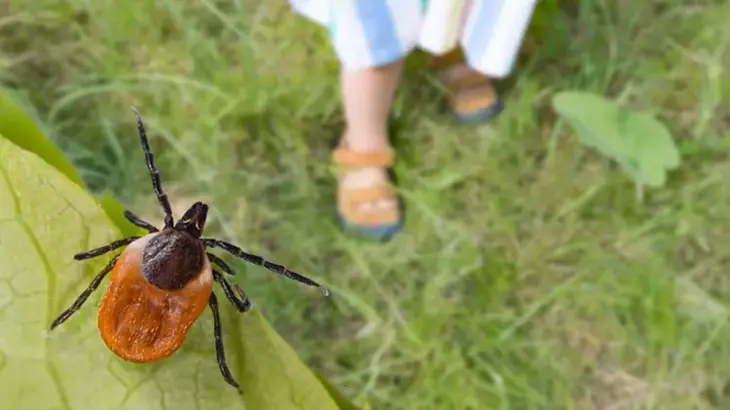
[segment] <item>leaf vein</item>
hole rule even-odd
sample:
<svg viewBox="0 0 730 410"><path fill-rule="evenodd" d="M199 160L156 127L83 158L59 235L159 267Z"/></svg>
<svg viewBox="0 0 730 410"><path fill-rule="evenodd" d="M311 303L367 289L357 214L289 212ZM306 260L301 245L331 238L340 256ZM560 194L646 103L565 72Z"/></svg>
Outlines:
<svg viewBox="0 0 730 410"><path fill-rule="evenodd" d="M53 307L52 297L55 293L55 279L53 276L51 267L46 254L43 252L38 239L34 234L27 223L22 216L20 199L15 192L13 184L7 171L4 167L0 166L0 170L7 185L11 200L13 201L14 211L18 223L31 242L34 249L38 255L44 268L44 272L46 276L48 289L47 308L47 323L52 312L52 305ZM46 359L46 366L52 381L56 387L63 407L70 410L68 399L62 387L58 370L55 364ZM46 341L46 353L49 350L48 341Z"/></svg>

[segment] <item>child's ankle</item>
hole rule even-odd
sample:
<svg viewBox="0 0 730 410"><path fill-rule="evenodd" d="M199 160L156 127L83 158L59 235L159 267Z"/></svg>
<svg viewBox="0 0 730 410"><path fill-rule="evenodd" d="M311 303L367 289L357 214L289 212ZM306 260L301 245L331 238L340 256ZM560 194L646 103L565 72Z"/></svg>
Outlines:
<svg viewBox="0 0 730 410"><path fill-rule="evenodd" d="M390 145L388 140L387 133L383 132L374 132L370 131L366 132L354 132L349 130L344 133L343 139L348 149L359 152L380 152L389 149Z"/></svg>

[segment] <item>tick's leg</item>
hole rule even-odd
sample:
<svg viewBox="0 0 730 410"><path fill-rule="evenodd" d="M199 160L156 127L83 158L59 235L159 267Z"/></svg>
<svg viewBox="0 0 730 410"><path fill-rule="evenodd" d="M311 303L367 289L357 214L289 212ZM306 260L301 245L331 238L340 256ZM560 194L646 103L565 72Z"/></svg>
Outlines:
<svg viewBox="0 0 730 410"><path fill-rule="evenodd" d="M83 260L93 258L99 256L123 246L128 245L141 237L134 236L123 239L115 241L105 246L104 246L74 255L74 260Z"/></svg>
<svg viewBox="0 0 730 410"><path fill-rule="evenodd" d="M220 267L225 273L229 275L234 276L236 275L236 272L224 261L219 257L218 256L208 252L209 253L206 253L211 263L213 263Z"/></svg>
<svg viewBox="0 0 730 410"><path fill-rule="evenodd" d="M221 286L226 296L231 303L236 307L239 312L244 313L248 311L251 306L251 302L240 287L241 286L236 285L236 289L240 295L240 299L234 292L230 284L223 276L220 272L214 269L213 272L213 276L214 280L218 282Z"/></svg>
<svg viewBox="0 0 730 410"><path fill-rule="evenodd" d="M213 314L214 322L214 338L218 364L221 372L226 382L237 389L240 394L241 392L239 384L234 380L226 363L225 355L222 337L222 331L217 299L214 292L212 292L209 299L209 304Z"/></svg>
<svg viewBox="0 0 730 410"><path fill-rule="evenodd" d="M222 285L225 295L229 300L239 311L243 313L249 310L251 306L250 300L242 289L238 284L234 284L236 291L239 296L237 297L230 284L221 273L214 269L213 270L214 279ZM208 252L207 255L210 261L220 267L223 271L232 276L236 276L236 273L230 266L217 256Z"/></svg>
<svg viewBox="0 0 730 410"><path fill-rule="evenodd" d="M146 163L149 170L154 191L158 200L158 201L164 212L164 217L165 227L169 228L173 226L173 219L172 210L167 196L162 189L159 170L154 166L153 154L150 148L143 122L140 114L136 108L132 106L132 111L137 115L137 129L145 156Z"/></svg>
<svg viewBox="0 0 730 410"><path fill-rule="evenodd" d="M150 232L151 233L158 232L157 228L151 224L143 220L130 211L125 209L124 215L131 223L137 226Z"/></svg>
<svg viewBox="0 0 730 410"><path fill-rule="evenodd" d="M90 284L78 297L74 302L71 307L62 312L53 322L51 325L50 330L52 330L66 320L77 311L78 311L87 299L98 287L107 274L112 270L118 258L118 255L110 261L102 271L97 274Z"/></svg>
<svg viewBox="0 0 730 410"><path fill-rule="evenodd" d="M247 253L242 250L237 246L224 241L210 238L201 239L205 246L210 248L217 247L222 249L236 256L241 258L250 263L262 266L269 270L277 273L304 284L320 288L322 292L325 296L329 296L331 292L316 282L298 273L289 270L284 266L267 261L263 257Z"/></svg>

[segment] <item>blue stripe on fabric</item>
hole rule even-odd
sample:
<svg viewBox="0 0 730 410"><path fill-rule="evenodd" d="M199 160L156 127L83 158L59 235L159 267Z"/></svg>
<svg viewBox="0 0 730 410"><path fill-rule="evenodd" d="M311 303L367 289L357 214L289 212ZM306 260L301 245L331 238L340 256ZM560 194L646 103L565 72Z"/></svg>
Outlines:
<svg viewBox="0 0 730 410"><path fill-rule="evenodd" d="M475 10L476 16L470 36L466 41L466 52L474 58L474 61L481 61L484 55L493 32L496 26L496 22L503 7L507 0L489 1L485 0L481 0Z"/></svg>
<svg viewBox="0 0 730 410"><path fill-rule="evenodd" d="M426 12L428 7L429 1L430 0L422 0L420 1L421 5L421 12L424 13Z"/></svg>
<svg viewBox="0 0 730 410"><path fill-rule="evenodd" d="M332 39L334 39L336 31L335 19L333 17L335 14L334 5L332 1L331 0L327 2L329 6L328 9L329 13L328 18L328 28L331 40Z"/></svg>
<svg viewBox="0 0 730 410"><path fill-rule="evenodd" d="M386 0L355 0L355 8L367 42L371 59L371 65L382 65L390 63L403 57L405 53L395 28L395 24Z"/></svg>

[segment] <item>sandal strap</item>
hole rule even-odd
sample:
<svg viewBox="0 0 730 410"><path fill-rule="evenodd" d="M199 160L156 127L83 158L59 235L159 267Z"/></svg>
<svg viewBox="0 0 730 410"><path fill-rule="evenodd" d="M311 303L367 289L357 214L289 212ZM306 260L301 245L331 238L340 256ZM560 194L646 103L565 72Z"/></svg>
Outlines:
<svg viewBox="0 0 730 410"><path fill-rule="evenodd" d="M360 209L359 206L364 203L377 201L381 199L394 198L394 192L390 187L381 185L367 188L342 188L338 203L338 212L349 221L356 224L364 226L369 226L396 223L400 216L400 212L398 208L374 209Z"/></svg>
<svg viewBox="0 0 730 410"><path fill-rule="evenodd" d="M460 46L442 55L434 56L429 56L428 60L428 64L430 67L438 69L452 66L456 64L464 62L465 58L463 51Z"/></svg>
<svg viewBox="0 0 730 410"><path fill-rule="evenodd" d="M451 105L473 105L475 104L481 106L495 104L499 99L493 87L489 84L482 84L480 85L448 95L448 99Z"/></svg>
<svg viewBox="0 0 730 410"><path fill-rule="evenodd" d="M395 152L391 149L374 152L358 152L347 149L348 148L338 147L333 153L334 161L340 165L351 167L388 167L392 166L395 160Z"/></svg>
<svg viewBox="0 0 730 410"><path fill-rule="evenodd" d="M396 223L400 217L400 211L396 208L392 208L380 210L367 211L359 210L354 208L341 215L343 215L349 222L362 226L376 226L386 224L392 224Z"/></svg>
<svg viewBox="0 0 730 410"><path fill-rule="evenodd" d="M448 89L453 93L458 93L470 90L470 89L484 86L491 87L491 83L486 76L474 70L468 69L468 66L455 66L448 69L443 72L444 81Z"/></svg>
<svg viewBox="0 0 730 410"><path fill-rule="evenodd" d="M386 198L390 198L394 195L393 190L388 186L379 185L377 186L362 188L343 188L345 193L343 200L350 204L357 204L365 202L371 202Z"/></svg>

